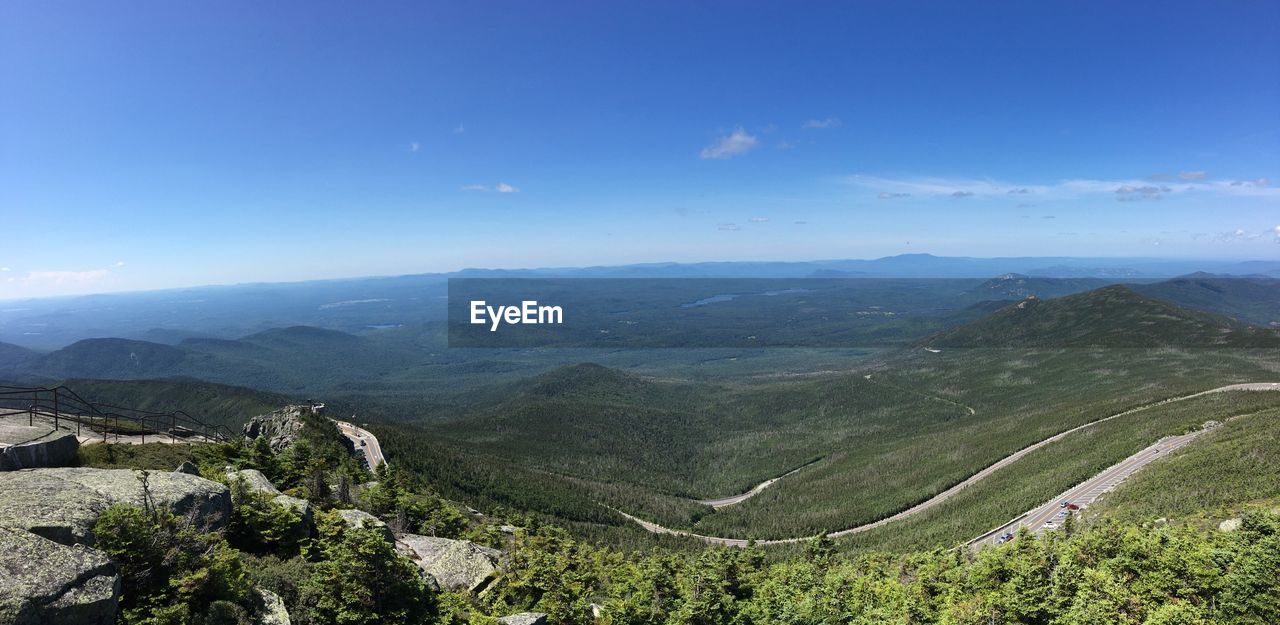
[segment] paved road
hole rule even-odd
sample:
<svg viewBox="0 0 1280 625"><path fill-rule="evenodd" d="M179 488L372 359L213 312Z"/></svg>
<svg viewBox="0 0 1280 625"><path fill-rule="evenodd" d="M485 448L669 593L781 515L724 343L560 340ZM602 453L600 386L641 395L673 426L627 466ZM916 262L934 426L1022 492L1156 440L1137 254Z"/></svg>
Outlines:
<svg viewBox="0 0 1280 625"><path fill-rule="evenodd" d="M370 469L376 470L378 466L386 462L378 440L372 433L352 423L334 420L340 430L354 445L356 450L362 452Z"/></svg>
<svg viewBox="0 0 1280 625"><path fill-rule="evenodd" d="M1122 482L1148 464L1188 444L1208 430L1201 429L1182 435L1166 437L1080 484L1062 493L1048 502L971 541L969 545L976 548L985 545L998 544L1000 537L1007 533L1016 534L1019 528L1025 527L1034 532L1038 533L1060 526L1067 512L1060 504L1065 501L1085 509L1102 495L1112 490ZM1047 527L1048 522L1055 525Z"/></svg>
<svg viewBox="0 0 1280 625"><path fill-rule="evenodd" d="M728 497L714 499L696 500L699 503L707 505L717 509L737 504L753 497L780 480L797 472L810 465L807 464L790 471L780 476L766 480L745 493Z"/></svg>
<svg viewBox="0 0 1280 625"><path fill-rule="evenodd" d="M1076 432L1097 424L1162 405L1221 392L1236 391L1280 391L1280 383L1247 383L1235 384L1163 400L1114 414L1056 434L1015 452L981 470L960 483L925 501L889 517L829 534L833 538L864 532L921 512L942 503L963 489L983 479L1032 452ZM685 531L668 528L640 519L621 511L617 511L646 530L655 533L693 537L711 544L741 547L747 544L745 540L722 537L707 536ZM781 539L755 541L761 545L794 543L807 540L812 537L794 537Z"/></svg>

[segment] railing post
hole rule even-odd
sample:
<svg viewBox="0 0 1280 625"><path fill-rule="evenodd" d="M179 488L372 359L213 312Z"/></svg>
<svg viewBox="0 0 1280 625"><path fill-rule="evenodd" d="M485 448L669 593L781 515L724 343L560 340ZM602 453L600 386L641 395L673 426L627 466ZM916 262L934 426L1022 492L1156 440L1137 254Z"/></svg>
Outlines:
<svg viewBox="0 0 1280 625"><path fill-rule="evenodd" d="M170 431L171 435L171 442L176 444L176 413L171 413L171 427Z"/></svg>
<svg viewBox="0 0 1280 625"><path fill-rule="evenodd" d="M53 393L53 405L54 421L55 431L59 429L59 396L56 388Z"/></svg>

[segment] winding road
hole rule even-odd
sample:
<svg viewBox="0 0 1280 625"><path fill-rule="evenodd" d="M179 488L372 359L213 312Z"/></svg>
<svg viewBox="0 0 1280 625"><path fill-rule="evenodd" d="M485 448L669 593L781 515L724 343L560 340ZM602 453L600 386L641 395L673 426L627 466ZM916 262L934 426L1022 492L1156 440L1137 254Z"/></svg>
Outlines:
<svg viewBox="0 0 1280 625"><path fill-rule="evenodd" d="M334 421L343 435L351 440L356 450L362 453L369 468L375 470L386 461L377 438L370 432L352 423L335 419Z"/></svg>
<svg viewBox="0 0 1280 625"><path fill-rule="evenodd" d="M973 540L970 544L976 546L996 540L1002 531L1024 525L1039 529L1058 514L1058 500L1088 503L1155 459L1189 443L1205 431L1199 431L1165 438L1067 491L1061 496ZM967 487L1010 465L1030 453L1076 432L1107 421L1159 406L1221 392L1240 391L1280 391L1280 383L1246 383L1231 385L1162 400L1110 415L1064 431L1027 446L997 461L950 488L905 510L879 520L828 534L832 539L871 530L919 513L942 503ZM711 544L735 547L747 547L749 540L704 535L665 527L642 519L615 508L609 508L651 533L689 537ZM341 431L363 452L370 467L374 468L386 462L378 440L372 433L351 423L334 420ZM701 502L717 508L740 503L787 476L805 468L801 467L781 476L767 480L744 494ZM754 544L773 545L794 543L810 540L811 536L758 540Z"/></svg>
<svg viewBox="0 0 1280 625"><path fill-rule="evenodd" d="M1154 402L1095 420L1059 433L1025 447L984 468L963 481L931 498L888 517L869 523L830 533L829 537L834 538L865 532L919 513L942 503L967 487L1010 465L1030 453L1076 432L1107 421L1159 406L1221 392L1240 391L1280 391L1280 383L1246 383L1229 385ZM615 509L620 514L652 533L692 537L710 544L738 547L747 547L748 540L703 535L683 530L667 528ZM1155 457L1141 461L1134 460L1144 454L1145 450L1115 466L1126 466L1125 478ZM758 540L754 544L766 545L794 543L809 540L811 536L778 539ZM1109 472L1117 467L1113 467L1077 487L1089 485L1102 478L1106 478ZM1024 515L1009 523L1016 524L1029 515ZM989 533L974 540L978 542L990 537ZM1190 436L1178 446L1188 443L1195 436ZM1001 527L992 531L998 534Z"/></svg>

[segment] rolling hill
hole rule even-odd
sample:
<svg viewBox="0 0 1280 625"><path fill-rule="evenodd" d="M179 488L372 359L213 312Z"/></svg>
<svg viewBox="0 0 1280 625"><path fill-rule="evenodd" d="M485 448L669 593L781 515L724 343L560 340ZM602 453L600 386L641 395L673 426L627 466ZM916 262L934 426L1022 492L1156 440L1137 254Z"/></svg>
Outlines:
<svg viewBox="0 0 1280 625"><path fill-rule="evenodd" d="M1280 347L1280 333L1273 330L1255 327L1215 314L1189 310L1169 303L1140 295L1127 286L1115 285L1088 292L1045 300L1033 296L1006 307L980 320L944 331L922 343L937 347L1020 347L1043 348L1085 347L1132 348L1179 347Z"/></svg>
<svg viewBox="0 0 1280 625"><path fill-rule="evenodd" d="M1264 327L1273 324L1280 327L1280 279L1264 277L1238 277L1199 273L1165 281L1131 286L1134 292L1149 297L1166 301L1188 308L1220 314L1248 323Z"/></svg>

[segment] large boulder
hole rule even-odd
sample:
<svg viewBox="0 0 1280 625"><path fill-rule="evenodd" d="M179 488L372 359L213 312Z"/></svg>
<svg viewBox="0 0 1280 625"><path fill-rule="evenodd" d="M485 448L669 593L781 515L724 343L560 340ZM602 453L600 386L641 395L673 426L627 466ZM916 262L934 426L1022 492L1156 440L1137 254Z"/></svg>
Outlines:
<svg viewBox="0 0 1280 625"><path fill-rule="evenodd" d="M0 625L112 625L115 621L120 593L120 578L116 568L104 554L80 545L63 545L20 529L0 527Z"/></svg>
<svg viewBox="0 0 1280 625"><path fill-rule="evenodd" d="M346 509L337 511L339 516L347 526L355 528L364 527L375 529L379 531L390 544L395 542L394 536L390 528L382 521L375 516L366 512L355 509Z"/></svg>
<svg viewBox="0 0 1280 625"><path fill-rule="evenodd" d="M398 542L396 547L405 555L415 562L423 572L431 576L441 588L452 590L465 590L479 593L497 570L502 554L499 550L481 546L468 541L404 534Z"/></svg>
<svg viewBox="0 0 1280 625"><path fill-rule="evenodd" d="M547 625L547 613L531 612L525 612L503 617L498 619L498 623L502 625Z"/></svg>
<svg viewBox="0 0 1280 625"><path fill-rule="evenodd" d="M0 424L0 471L11 471L25 468L64 467L75 463L79 442L74 434L65 430L56 430L50 425L39 425L31 426L5 422Z"/></svg>
<svg viewBox="0 0 1280 625"><path fill-rule="evenodd" d="M291 405L271 413L254 417L247 422L243 429L246 438L250 440L265 438L272 450L279 452L292 446L295 442L304 425L302 418L304 413L314 413L314 408L310 406L296 405Z"/></svg>
<svg viewBox="0 0 1280 625"><path fill-rule="evenodd" d="M197 527L205 531L220 530L229 521L231 509L229 491L224 485L192 475L168 472L151 472L147 474L145 492L141 477L144 472L128 469L51 468L24 470L0 473L0 526L23 529L63 544L93 544L92 528L99 514L113 503L143 506L148 493L153 504L167 509L177 516L189 516Z"/></svg>

